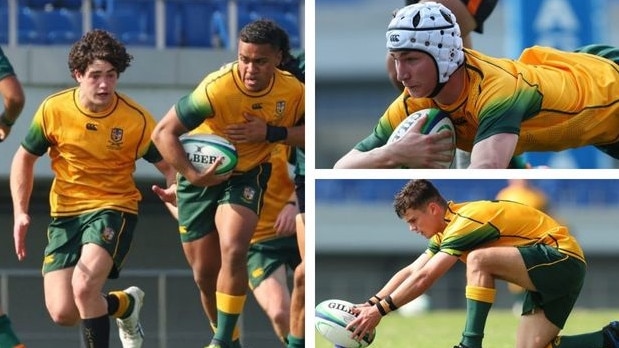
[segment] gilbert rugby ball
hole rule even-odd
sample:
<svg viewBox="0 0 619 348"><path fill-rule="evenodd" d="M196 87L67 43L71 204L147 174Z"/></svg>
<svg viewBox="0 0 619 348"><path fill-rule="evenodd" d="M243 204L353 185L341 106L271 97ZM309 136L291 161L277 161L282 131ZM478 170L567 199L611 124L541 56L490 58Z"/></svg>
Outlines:
<svg viewBox="0 0 619 348"><path fill-rule="evenodd" d="M370 334L366 335L362 340L358 341L351 338L352 332L345 328L355 317L352 311L354 304L349 302L337 299L330 299L322 302L315 307L315 327L318 332L330 342L341 347L348 348L361 348L369 346L374 340L376 332L375 330Z"/></svg>
<svg viewBox="0 0 619 348"><path fill-rule="evenodd" d="M236 167L238 160L237 152L233 144L224 138L213 134L194 134L190 135L185 135L180 138L181 143L186 153L188 159L197 170L204 171L214 163L218 157L223 157L223 161L216 170L216 174L226 174L232 171Z"/></svg>
<svg viewBox="0 0 619 348"><path fill-rule="evenodd" d="M431 108L414 112L406 118L396 127L391 135L388 139L387 143L392 143L397 141L403 137L408 131L412 129L417 122L422 116L427 115L425 123L422 127L421 133L426 134L433 134L444 131L452 131L452 137L444 140L452 144L452 162L443 162L441 163L444 168L455 168L456 163L455 156L456 145L455 128L449 117L449 114L440 110L440 109Z"/></svg>

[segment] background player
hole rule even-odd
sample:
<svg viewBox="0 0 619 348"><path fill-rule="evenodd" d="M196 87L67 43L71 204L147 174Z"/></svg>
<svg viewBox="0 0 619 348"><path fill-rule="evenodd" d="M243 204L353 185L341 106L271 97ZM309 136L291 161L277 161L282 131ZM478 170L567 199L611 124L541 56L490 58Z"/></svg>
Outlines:
<svg viewBox="0 0 619 348"><path fill-rule="evenodd" d="M8 136L12 127L19 116L25 103L25 98L21 84L15 74L13 67L0 47L0 94L2 97L4 109L0 116L0 142L4 141ZM7 314L5 314L0 306L0 347L17 348L25 348L25 347L12 329L11 322Z"/></svg>

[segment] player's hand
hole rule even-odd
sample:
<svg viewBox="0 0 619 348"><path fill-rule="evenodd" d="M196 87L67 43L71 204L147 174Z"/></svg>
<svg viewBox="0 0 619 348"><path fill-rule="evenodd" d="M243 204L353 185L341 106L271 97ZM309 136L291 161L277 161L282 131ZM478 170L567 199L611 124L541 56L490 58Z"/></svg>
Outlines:
<svg viewBox="0 0 619 348"><path fill-rule="evenodd" d="M0 122L0 142L3 142L9 135L11 131L11 127L7 125L2 122Z"/></svg>
<svg viewBox="0 0 619 348"><path fill-rule="evenodd" d="M173 184L166 188L165 189L157 185L152 185L152 190L164 203L168 203L174 205L172 206L176 206L177 203L176 198L176 191L177 185Z"/></svg>
<svg viewBox="0 0 619 348"><path fill-rule="evenodd" d="M267 126L265 121L258 117L245 113L243 115L246 121L243 123L233 124L227 125L224 131L227 137L234 143L264 142L266 141Z"/></svg>
<svg viewBox="0 0 619 348"><path fill-rule="evenodd" d="M19 261L21 261L25 259L27 255L26 248L26 237L28 229L30 225L30 216L27 214L20 214L14 217L14 221L15 219L13 231L14 243L16 255Z"/></svg>
<svg viewBox="0 0 619 348"><path fill-rule="evenodd" d="M196 171L198 170L193 170L188 173L185 176L189 182L195 186L205 187L218 185L229 179L232 174L232 172L225 174L216 174L217 167L223 163L224 157L218 157L214 163L208 168L202 172Z"/></svg>
<svg viewBox="0 0 619 348"><path fill-rule="evenodd" d="M382 317L378 310L375 306L369 306L359 307L355 306L352 310L357 317L347 325L347 329L353 332L351 336L355 340L359 341L368 334L374 331L374 330L379 323Z"/></svg>
<svg viewBox="0 0 619 348"><path fill-rule="evenodd" d="M299 212L298 208L294 205L286 204L282 210L279 214L274 224L274 228L278 237L285 237L294 235L296 232L296 216Z"/></svg>
<svg viewBox="0 0 619 348"><path fill-rule="evenodd" d="M453 152L452 144L448 140L453 136L452 132L444 131L434 134L427 135L420 132L428 116L423 116L413 127L413 128L401 137L398 141L385 145L394 161L407 168L434 168L439 169L444 167L438 162L449 162L453 160Z"/></svg>

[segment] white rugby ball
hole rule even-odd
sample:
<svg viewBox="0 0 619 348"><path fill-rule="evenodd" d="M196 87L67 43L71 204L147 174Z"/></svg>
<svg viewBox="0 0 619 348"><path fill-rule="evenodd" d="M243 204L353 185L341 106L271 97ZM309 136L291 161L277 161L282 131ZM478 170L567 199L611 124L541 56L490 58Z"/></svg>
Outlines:
<svg viewBox="0 0 619 348"><path fill-rule="evenodd" d="M444 131L451 131L453 136L444 140L452 145L452 161L448 162L441 162L441 166L444 168L455 168L456 163L455 156L456 147L455 128L447 113L435 108L431 108L414 112L402 121L394 130L386 143L392 143L397 141L403 137L407 132L411 130L422 116L427 115L426 121L425 122L421 129L421 134L433 134Z"/></svg>
<svg viewBox="0 0 619 348"><path fill-rule="evenodd" d="M226 174L234 170L238 161L238 156L234 145L224 138L213 134L193 134L180 136L180 141L186 153L188 159L197 170L203 171L210 167L215 162L218 157L223 157L223 161L216 170L216 174Z"/></svg>
<svg viewBox="0 0 619 348"><path fill-rule="evenodd" d="M322 302L315 307L315 327L318 332L329 341L334 344L344 348L361 348L369 346L375 338L376 330L362 338L359 342L351 338L352 332L345 328L355 317L352 311L354 304L343 300L335 299L330 299Z"/></svg>

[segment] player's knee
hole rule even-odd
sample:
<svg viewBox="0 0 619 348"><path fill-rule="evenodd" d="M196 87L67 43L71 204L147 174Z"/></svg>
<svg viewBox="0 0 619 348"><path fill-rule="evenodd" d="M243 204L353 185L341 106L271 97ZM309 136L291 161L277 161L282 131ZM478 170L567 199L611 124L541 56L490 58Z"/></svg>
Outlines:
<svg viewBox="0 0 619 348"><path fill-rule="evenodd" d="M274 310L269 314L274 325L281 328L285 328L289 327L290 317L290 309L288 308L284 308L280 306Z"/></svg>
<svg viewBox="0 0 619 348"><path fill-rule="evenodd" d="M234 243L226 247L222 248L222 267L242 268L246 268L248 248L247 246L240 245L240 243Z"/></svg>
<svg viewBox="0 0 619 348"><path fill-rule="evenodd" d="M78 311L65 310L61 309L48 309L50 317L55 324L62 326L73 326L77 324L80 319Z"/></svg>
<svg viewBox="0 0 619 348"><path fill-rule="evenodd" d="M487 258L487 251L483 249L477 249L472 251L471 251L467 257L467 273L482 271L484 270Z"/></svg>
<svg viewBox="0 0 619 348"><path fill-rule="evenodd" d="M204 270L200 272L194 272L194 281L202 293L215 293L216 286L218 273L218 270L214 271L208 270Z"/></svg>
<svg viewBox="0 0 619 348"><path fill-rule="evenodd" d="M296 287L300 286L304 286L305 282L305 270L304 263L301 263L300 265L296 267L294 274L294 286Z"/></svg>

